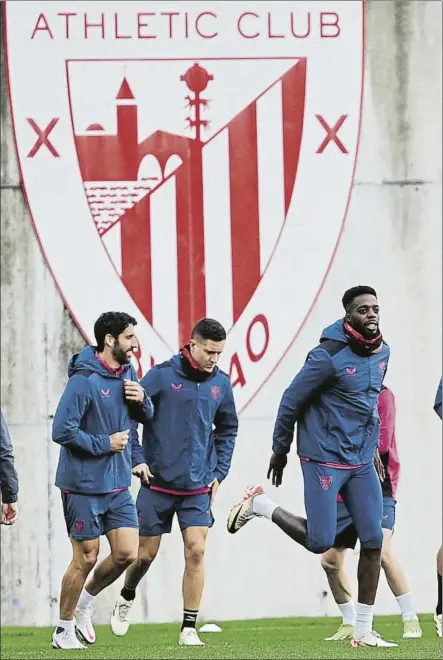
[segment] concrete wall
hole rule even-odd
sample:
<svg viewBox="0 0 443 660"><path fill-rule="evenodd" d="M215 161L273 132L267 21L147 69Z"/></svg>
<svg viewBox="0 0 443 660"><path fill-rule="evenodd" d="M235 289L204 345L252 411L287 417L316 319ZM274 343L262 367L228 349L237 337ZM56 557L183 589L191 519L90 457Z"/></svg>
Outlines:
<svg viewBox="0 0 443 660"><path fill-rule="evenodd" d="M393 350L387 383L396 392L398 440L403 465L394 548L406 570L418 611L432 611L435 595L435 555L441 540L441 427L431 406L441 371L441 2L367 2L367 67L362 141L356 183L346 227L333 268L311 317L283 363L243 415L231 477L221 491L214 513L218 523L210 535L207 557L207 585L201 615L217 619L293 615L336 614L318 559L302 550L265 521L254 521L246 532L232 538L225 533L224 519L230 506L248 482L264 481L276 408L282 392L324 326L337 316L339 294L351 284L370 281L377 288L382 308L383 331ZM21 486L21 523L1 530L1 616L3 625L49 625L57 616L60 579L70 557L58 493L53 484L58 451L50 440L51 420L66 379L67 358L85 344L64 307L40 251L24 201L14 149L4 74L4 54L2 49L1 128L1 295L1 402L12 433ZM179 534L177 529L166 539L136 606L137 620L164 621L179 618L181 610L180 584L183 561ZM293 511L303 512L302 487L299 466L294 454L286 471L284 487L274 494L277 501ZM99 597L96 610L98 621L106 622L118 587L114 586ZM379 613L396 613L397 605L382 578L377 604ZM349 571L355 576L356 554L348 559Z"/></svg>

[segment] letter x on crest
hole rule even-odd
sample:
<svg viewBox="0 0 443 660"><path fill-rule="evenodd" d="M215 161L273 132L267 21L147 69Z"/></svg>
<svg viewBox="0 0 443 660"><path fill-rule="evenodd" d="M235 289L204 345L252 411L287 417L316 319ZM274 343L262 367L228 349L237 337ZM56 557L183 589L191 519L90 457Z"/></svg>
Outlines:
<svg viewBox="0 0 443 660"><path fill-rule="evenodd" d="M45 145L53 156L58 158L60 156L53 145L49 140L49 135L59 120L59 118L53 118L44 130L40 129L36 123L33 119L28 118L27 120L36 133L38 138L28 155L28 159L34 157L39 150L41 146Z"/></svg>
<svg viewBox="0 0 443 660"><path fill-rule="evenodd" d="M337 134L344 122L348 115L343 115L340 117L332 128L328 125L324 118L320 115L315 115L325 130L327 134L323 141L317 149L316 153L323 153L326 147L332 140L342 152L342 153L347 154L348 152L346 148L343 143L337 135Z"/></svg>

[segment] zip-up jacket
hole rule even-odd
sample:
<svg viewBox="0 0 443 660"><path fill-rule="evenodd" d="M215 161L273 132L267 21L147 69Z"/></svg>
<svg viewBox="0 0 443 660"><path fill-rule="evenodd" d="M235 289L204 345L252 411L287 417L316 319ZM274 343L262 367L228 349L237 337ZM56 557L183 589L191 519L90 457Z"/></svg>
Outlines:
<svg viewBox="0 0 443 660"><path fill-rule="evenodd" d="M377 403L389 358L389 348L384 342L379 351L365 358L353 352L343 329L343 319L323 331L319 345L310 352L304 366L284 393L279 408L273 436L273 451L278 454L287 454L292 444L295 424L297 423L297 451L300 457L315 461L341 465L355 466L372 462L379 440L379 421Z"/></svg>
<svg viewBox="0 0 443 660"><path fill-rule="evenodd" d="M143 444L145 460L154 476L151 482L153 486L184 491L192 491L207 487L215 478L220 482L226 477L229 471L237 433L238 423L231 383L227 374L217 368L203 381L195 380L189 370L185 370L183 364L184 356L176 355L169 360L152 368L141 380L141 384L154 403L154 415L151 421L144 425Z"/></svg>
<svg viewBox="0 0 443 660"><path fill-rule="evenodd" d="M138 440L137 421L146 422L152 417L153 409L151 401L147 395L143 404L129 403L124 398L124 379L138 381L132 364L125 365L117 373L106 367L97 357L95 347L87 347L71 359L68 371L69 379L55 415L52 432L53 441L61 446L55 484L61 489L82 494L103 494L129 487L131 482L131 473L134 466L144 462L143 452ZM122 453L111 451L111 434L130 430L129 441Z"/></svg>

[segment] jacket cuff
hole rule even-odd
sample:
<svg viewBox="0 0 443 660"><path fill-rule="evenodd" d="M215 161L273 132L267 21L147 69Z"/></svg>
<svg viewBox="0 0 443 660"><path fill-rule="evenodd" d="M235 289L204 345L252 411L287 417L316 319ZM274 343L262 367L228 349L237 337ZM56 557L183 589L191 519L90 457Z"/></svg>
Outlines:
<svg viewBox="0 0 443 660"><path fill-rule="evenodd" d="M226 476L227 475L223 475L218 471L216 470L214 473L214 479L218 479L217 480L220 484L224 479Z"/></svg>
<svg viewBox="0 0 443 660"><path fill-rule="evenodd" d="M278 455L285 455L289 454L290 448L286 448L276 441L273 442L272 449L273 453L277 454Z"/></svg>
<svg viewBox="0 0 443 660"><path fill-rule="evenodd" d="M12 504L17 502L18 500L18 494L6 493L2 493L2 503L5 504Z"/></svg>
<svg viewBox="0 0 443 660"><path fill-rule="evenodd" d="M111 451L111 443L110 436L103 435L102 437L101 435L103 446L103 453L110 453Z"/></svg>

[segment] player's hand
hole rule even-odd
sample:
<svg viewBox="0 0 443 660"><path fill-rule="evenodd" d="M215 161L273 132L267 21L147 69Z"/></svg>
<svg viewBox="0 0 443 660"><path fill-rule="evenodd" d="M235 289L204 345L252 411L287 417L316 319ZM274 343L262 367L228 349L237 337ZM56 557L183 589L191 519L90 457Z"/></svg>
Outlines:
<svg viewBox="0 0 443 660"><path fill-rule="evenodd" d="M148 480L154 476L151 472L148 465L144 462L133 467L132 474L140 479L142 483L147 485L151 482Z"/></svg>
<svg viewBox="0 0 443 660"><path fill-rule="evenodd" d="M272 485L278 487L282 484L283 474L284 469L287 463L287 454L277 454L273 452L271 457L267 474L267 480L272 476Z"/></svg>
<svg viewBox="0 0 443 660"><path fill-rule="evenodd" d="M17 502L13 503L8 503L10 504L2 503L1 520L1 524L12 525L17 522L19 516L19 512L18 503Z"/></svg>
<svg viewBox="0 0 443 660"><path fill-rule="evenodd" d="M138 403L143 403L146 395L144 390L138 382L130 380L124 380L124 391L126 400Z"/></svg>
<svg viewBox="0 0 443 660"><path fill-rule="evenodd" d="M111 451L116 452L120 452L124 451L129 439L129 430L124 431L115 433L110 436L111 447Z"/></svg>
<svg viewBox="0 0 443 660"><path fill-rule="evenodd" d="M220 485L219 480L215 479L207 486L211 489L210 494L210 508L212 509L213 505L215 502L216 496Z"/></svg>
<svg viewBox="0 0 443 660"><path fill-rule="evenodd" d="M374 465L377 473L382 484L384 481L386 476L384 467L379 453L378 449L377 449L374 456Z"/></svg>

